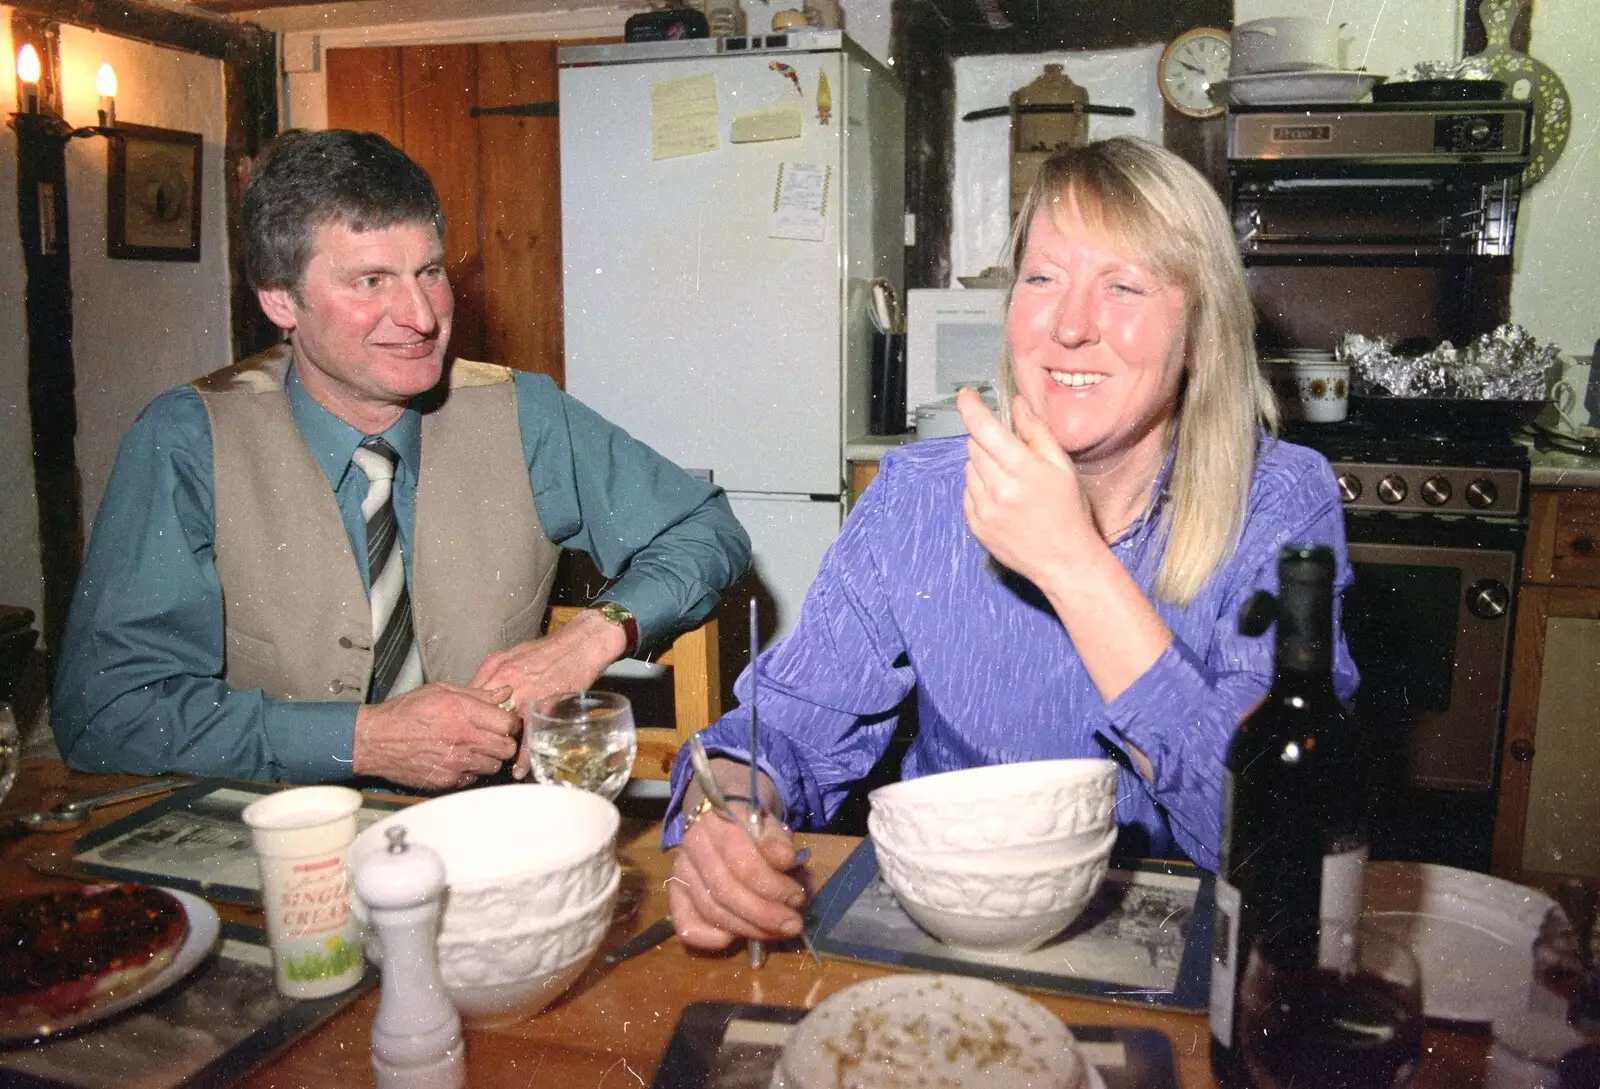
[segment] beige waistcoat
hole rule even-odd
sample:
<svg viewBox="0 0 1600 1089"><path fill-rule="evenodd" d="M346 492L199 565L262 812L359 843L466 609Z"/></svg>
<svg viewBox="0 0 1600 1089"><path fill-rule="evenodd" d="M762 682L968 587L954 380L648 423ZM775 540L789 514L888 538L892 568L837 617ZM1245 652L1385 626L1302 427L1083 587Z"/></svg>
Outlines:
<svg viewBox="0 0 1600 1089"><path fill-rule="evenodd" d="M225 678L234 689L261 689L272 699L361 702L369 683L373 657L370 607L333 491L294 422L284 384L291 352L283 345L212 373L194 382L209 415L215 463L214 556L225 607ZM459 359L451 365L447 392L437 407L424 409L411 561L413 615L426 679L465 685L488 655L539 635L558 552L539 522L524 458L510 370Z"/></svg>

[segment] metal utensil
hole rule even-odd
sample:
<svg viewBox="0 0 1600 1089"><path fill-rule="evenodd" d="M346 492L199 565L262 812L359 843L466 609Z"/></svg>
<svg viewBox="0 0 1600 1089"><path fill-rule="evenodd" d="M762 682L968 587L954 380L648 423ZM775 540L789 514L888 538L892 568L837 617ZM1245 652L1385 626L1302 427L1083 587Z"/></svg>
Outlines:
<svg viewBox="0 0 1600 1089"><path fill-rule="evenodd" d="M750 782L749 791L748 829L753 839L759 843L761 832L761 811L759 798L758 735L759 671L758 664L759 654L758 607L756 598L752 597L749 602L750 680L749 771ZM757 968L765 964L765 951L760 940L751 940L749 946L751 966ZM885 286L891 297L893 291Z"/></svg>
<svg viewBox="0 0 1600 1089"><path fill-rule="evenodd" d="M615 965L647 951L660 944L675 933L674 925L670 916L663 916L604 957L604 964Z"/></svg>
<svg viewBox="0 0 1600 1089"><path fill-rule="evenodd" d="M184 778L157 779L141 785L103 793L62 803L47 811L37 811L20 814L16 818L17 825L34 832L56 832L76 827L86 822L94 810L103 806L120 803L167 793L192 784L193 780Z"/></svg>

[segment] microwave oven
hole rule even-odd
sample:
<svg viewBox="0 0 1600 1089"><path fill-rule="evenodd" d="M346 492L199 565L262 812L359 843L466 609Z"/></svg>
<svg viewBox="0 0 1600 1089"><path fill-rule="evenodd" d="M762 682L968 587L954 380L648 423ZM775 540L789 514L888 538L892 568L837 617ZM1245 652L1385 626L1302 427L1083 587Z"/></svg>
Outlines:
<svg viewBox="0 0 1600 1089"><path fill-rule="evenodd" d="M907 292L906 407L914 414L917 407L953 396L962 386L994 386L1002 355L1005 299L1006 291L996 288L962 289L912 289Z"/></svg>

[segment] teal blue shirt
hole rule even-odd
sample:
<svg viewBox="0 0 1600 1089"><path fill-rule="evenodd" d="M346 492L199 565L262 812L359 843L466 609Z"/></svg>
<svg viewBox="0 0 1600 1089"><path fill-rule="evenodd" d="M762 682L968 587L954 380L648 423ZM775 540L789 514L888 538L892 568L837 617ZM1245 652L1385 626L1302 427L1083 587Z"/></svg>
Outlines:
<svg viewBox="0 0 1600 1089"><path fill-rule="evenodd" d="M224 680L223 596L213 562L213 455L208 417L198 394L187 384L159 396L140 416L123 441L98 515L65 632L53 699L53 728L65 762L81 771L150 774L168 772L304 782L337 780L350 777L356 704L276 701L255 690L234 690ZM544 376L515 372L514 381L523 448L538 517L553 543L588 553L605 577L616 579L605 594L636 615L643 644L700 622L749 563L750 545L720 489L689 475L564 393ZM355 556L365 555L365 533L359 509L368 481L349 461L363 434L317 404L291 370L286 386L293 418L333 489ZM409 407L383 436L401 455L392 495L408 566L420 454L420 415Z"/></svg>

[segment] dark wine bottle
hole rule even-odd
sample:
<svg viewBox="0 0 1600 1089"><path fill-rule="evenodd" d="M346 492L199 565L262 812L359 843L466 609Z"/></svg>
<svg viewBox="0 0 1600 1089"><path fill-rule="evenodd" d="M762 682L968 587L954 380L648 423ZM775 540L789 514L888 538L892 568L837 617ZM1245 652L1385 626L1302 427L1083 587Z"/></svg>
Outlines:
<svg viewBox="0 0 1600 1089"><path fill-rule="evenodd" d="M1279 594L1257 593L1241 612L1240 631L1260 635L1276 623L1275 676L1266 698L1242 722L1229 748L1224 785L1210 1001L1212 1069L1224 1085L1248 1085L1239 1051L1239 1010L1250 952L1258 940L1269 943L1277 968L1341 967L1354 952L1354 928L1360 916L1366 856L1365 795L1356 724L1336 695L1332 679L1334 554L1328 547L1295 544L1284 547L1279 556Z"/></svg>

